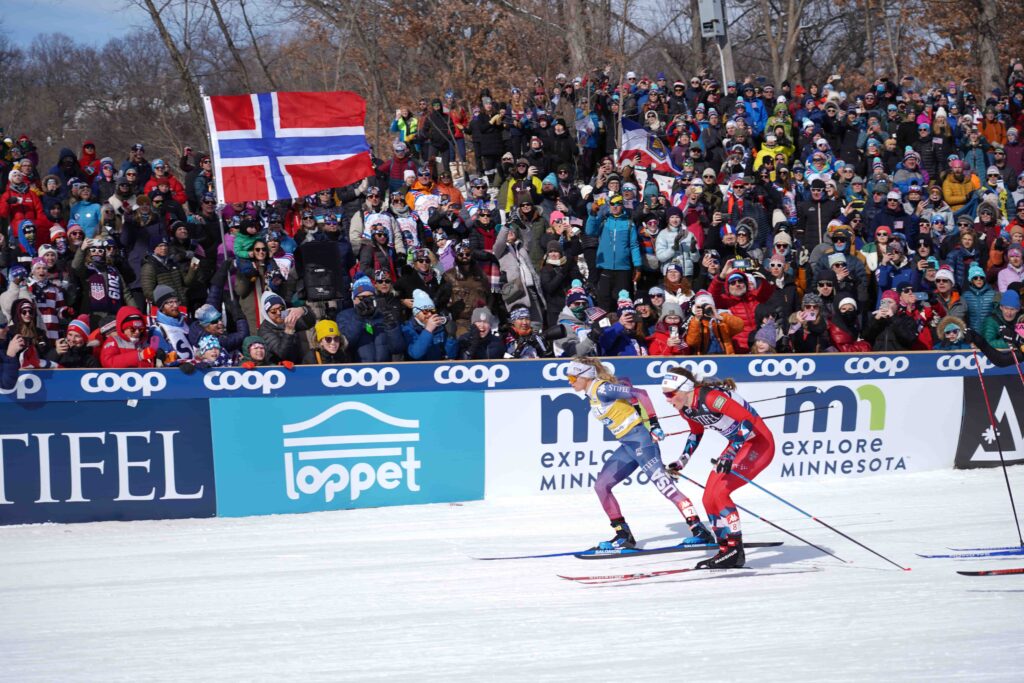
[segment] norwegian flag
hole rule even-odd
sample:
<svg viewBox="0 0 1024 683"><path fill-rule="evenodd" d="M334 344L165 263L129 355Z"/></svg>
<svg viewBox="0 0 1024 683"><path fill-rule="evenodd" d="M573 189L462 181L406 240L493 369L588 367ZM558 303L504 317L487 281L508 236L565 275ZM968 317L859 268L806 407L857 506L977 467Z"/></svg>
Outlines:
<svg viewBox="0 0 1024 683"><path fill-rule="evenodd" d="M276 92L203 98L212 144L211 154L218 196L225 203L301 197L331 187L338 187L361 180L373 173L364 124L366 105L364 99L354 92Z"/></svg>

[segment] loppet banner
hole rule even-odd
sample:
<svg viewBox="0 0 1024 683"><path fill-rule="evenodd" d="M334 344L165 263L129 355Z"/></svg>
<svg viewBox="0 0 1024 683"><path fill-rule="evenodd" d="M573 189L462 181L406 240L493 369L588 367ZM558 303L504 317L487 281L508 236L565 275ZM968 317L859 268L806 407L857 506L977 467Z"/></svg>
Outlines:
<svg viewBox="0 0 1024 683"><path fill-rule="evenodd" d="M908 381L894 380L827 382L772 381L739 383L738 392L749 401L762 401L753 406L763 416L787 414L766 419L776 439L775 458L761 476L761 480L799 480L947 469L953 466L955 444L960 430L962 380L953 376ZM567 387L563 389L491 392L486 395L487 435L485 498L571 491L592 488L597 473L619 444L590 414L588 402ZM727 442L715 432L707 432L689 467L698 476L710 471L709 459L720 454ZM687 423L665 401L658 385L645 385L660 416L663 429L669 434L687 429ZM667 464L679 456L687 435L678 434L661 443L662 459ZM647 483L641 473L625 482L625 486Z"/></svg>

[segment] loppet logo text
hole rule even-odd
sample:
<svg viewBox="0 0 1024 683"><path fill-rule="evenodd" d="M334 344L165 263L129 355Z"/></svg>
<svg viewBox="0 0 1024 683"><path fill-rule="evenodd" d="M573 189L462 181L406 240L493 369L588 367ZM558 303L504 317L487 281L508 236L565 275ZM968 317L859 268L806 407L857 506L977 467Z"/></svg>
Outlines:
<svg viewBox="0 0 1024 683"><path fill-rule="evenodd" d="M211 391L228 391L243 390L252 391L259 390L264 396L285 386L287 380L284 373L279 370L270 370L265 372L229 370L214 370L204 376L204 385Z"/></svg>
<svg viewBox="0 0 1024 683"><path fill-rule="evenodd" d="M327 388L347 388L358 387L375 388L379 392L397 384L401 377L399 370L393 367L375 368L366 367L357 369L351 368L332 368L324 370L321 376L321 383Z"/></svg>
<svg viewBox="0 0 1024 683"><path fill-rule="evenodd" d="M715 376L718 372L718 366L716 362L712 360L682 360L680 361L654 361L648 364L647 369L647 373L649 377L660 380L663 376L671 370L678 368L686 369L700 378Z"/></svg>
<svg viewBox="0 0 1024 683"><path fill-rule="evenodd" d="M322 495L326 504L334 501L336 495L348 491L348 500L355 502L364 493L376 487L389 491L403 487L410 492L420 492L417 475L422 463L416 457L414 443L420 441L419 420L401 418L388 415L365 403L350 401L338 403L305 421L282 426L285 486L288 499L297 500L304 496ZM384 433L353 434L339 425L336 433L323 436L309 436L310 431L338 416L340 420L349 412L361 413L380 422Z"/></svg>
<svg viewBox="0 0 1024 683"><path fill-rule="evenodd" d="M491 366L476 364L471 365L439 365L434 372L434 380L439 384L462 384L466 383L485 384L490 388L506 381L510 375L509 367L502 365L495 365Z"/></svg>
<svg viewBox="0 0 1024 683"><path fill-rule="evenodd" d="M847 359L844 364L844 370L849 374L882 374L892 377L905 371L909 368L910 362L908 358L902 356L890 357L869 357L861 356Z"/></svg>
<svg viewBox="0 0 1024 683"><path fill-rule="evenodd" d="M799 379L814 373L816 365L813 359L807 358L796 359L792 358L777 359L769 358L767 359L757 359L750 362L748 368L750 375L756 377L772 377L776 376L791 377Z"/></svg>
<svg viewBox="0 0 1024 683"><path fill-rule="evenodd" d="M42 380L36 375L31 373L20 373L14 387L8 390L0 389L0 395L12 395L18 400L22 400L41 391L43 384Z"/></svg>
<svg viewBox="0 0 1024 683"><path fill-rule="evenodd" d="M80 381L81 388L88 393L114 393L118 392L135 393L141 392L143 396L148 397L163 390L168 383L162 372L156 371L148 372L89 372L84 374Z"/></svg>

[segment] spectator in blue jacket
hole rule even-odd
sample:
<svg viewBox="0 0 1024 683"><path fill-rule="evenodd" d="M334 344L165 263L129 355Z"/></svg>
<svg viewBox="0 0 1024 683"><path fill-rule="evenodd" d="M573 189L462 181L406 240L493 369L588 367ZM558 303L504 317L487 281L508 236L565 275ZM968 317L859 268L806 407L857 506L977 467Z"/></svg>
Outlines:
<svg viewBox="0 0 1024 683"><path fill-rule="evenodd" d="M346 341L348 352L355 362L391 362L395 354L404 354L407 347L401 329L394 318L378 308L375 287L366 276L357 277L353 285L353 306L342 310L335 318L340 330Z"/></svg>
<svg viewBox="0 0 1024 683"><path fill-rule="evenodd" d="M237 309L234 316L236 331L232 333L227 333L224 319L220 310L209 303L203 305L196 309L194 317L189 324L188 339L193 347L197 347L200 339L204 336L211 335L216 336L222 349L229 353L241 351L243 340L251 334L248 323L236 301L231 301L227 307Z"/></svg>
<svg viewBox="0 0 1024 683"><path fill-rule="evenodd" d="M617 194L609 197L607 210L601 206L602 202L600 198L591 205L590 214L585 227L586 235L599 238L596 263L598 272L596 291L598 305L606 310L612 310L615 293L624 289L632 293L633 281L633 269L639 269L642 264L637 230L624 210L623 197Z"/></svg>
<svg viewBox="0 0 1024 683"><path fill-rule="evenodd" d="M418 289L413 291L413 317L401 327L407 347L406 353L409 359L417 361L453 359L458 357L458 341L449 335L445 329L446 319L437 312L435 304L428 294Z"/></svg>

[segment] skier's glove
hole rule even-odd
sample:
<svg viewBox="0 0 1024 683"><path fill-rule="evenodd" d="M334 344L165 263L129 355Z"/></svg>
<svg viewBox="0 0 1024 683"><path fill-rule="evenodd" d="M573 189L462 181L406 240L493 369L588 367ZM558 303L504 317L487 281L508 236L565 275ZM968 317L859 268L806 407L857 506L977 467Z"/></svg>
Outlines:
<svg viewBox="0 0 1024 683"><path fill-rule="evenodd" d="M666 466L666 471L669 476L674 479L678 479L682 471L687 465L690 459L690 455L683 455L676 461Z"/></svg>
<svg viewBox="0 0 1024 683"><path fill-rule="evenodd" d="M733 463L733 457L723 455L717 460L716 467L716 472L727 475L731 472Z"/></svg>

